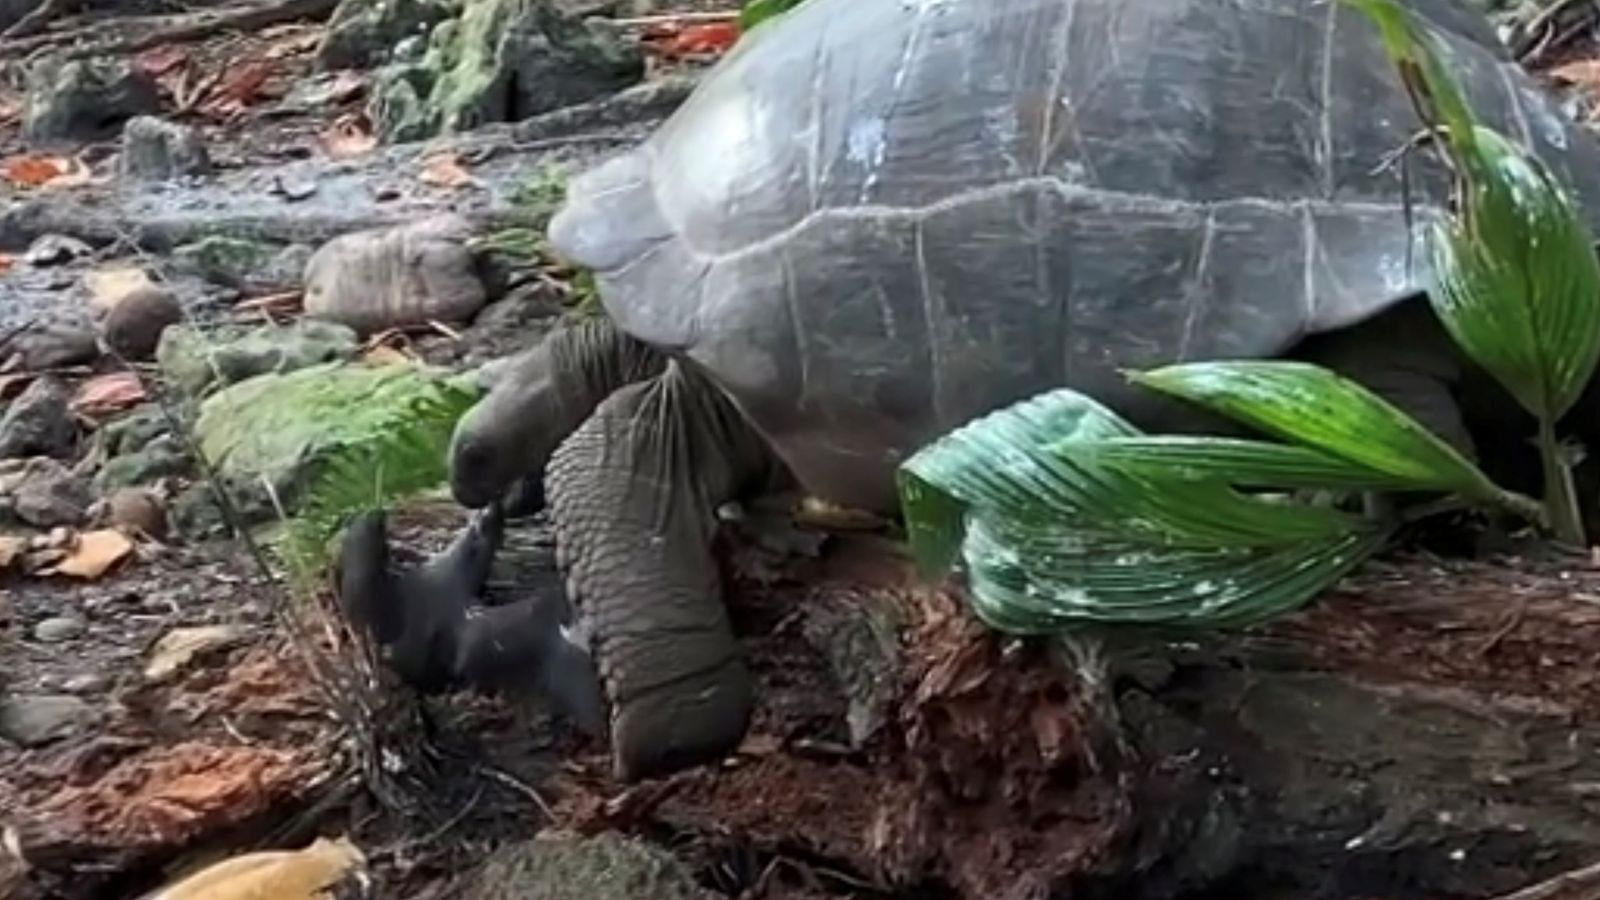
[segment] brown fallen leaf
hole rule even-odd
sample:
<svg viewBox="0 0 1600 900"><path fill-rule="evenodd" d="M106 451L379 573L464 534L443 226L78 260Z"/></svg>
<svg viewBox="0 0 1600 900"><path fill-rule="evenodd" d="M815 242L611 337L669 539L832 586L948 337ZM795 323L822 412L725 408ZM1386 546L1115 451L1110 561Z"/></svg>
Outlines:
<svg viewBox="0 0 1600 900"><path fill-rule="evenodd" d="M372 347L362 354L363 361L373 366L392 365L408 365L413 361L405 352L383 343Z"/></svg>
<svg viewBox="0 0 1600 900"><path fill-rule="evenodd" d="M422 169L418 176L422 182L440 187L457 188L482 184L480 180L462 167L459 155L453 152L446 152L432 155L424 160Z"/></svg>
<svg viewBox="0 0 1600 900"><path fill-rule="evenodd" d="M331 889L354 872L360 874L365 868L365 855L347 836L330 839L320 836L303 849L292 851L265 851L237 856L212 865L150 895L149 900L307 900L319 900L328 896Z"/></svg>
<svg viewBox="0 0 1600 900"><path fill-rule="evenodd" d="M209 94L205 106L207 112L226 114L237 112L267 97L266 86L277 67L264 59L245 63L229 71L216 89Z"/></svg>
<svg viewBox="0 0 1600 900"><path fill-rule="evenodd" d="M272 28L262 32L261 36L269 39L273 42L263 54L266 59L281 59L302 55L315 49L322 39L322 30L297 24L290 24Z"/></svg>
<svg viewBox="0 0 1600 900"><path fill-rule="evenodd" d="M147 398L146 390L136 372L113 372L90 378L82 383L70 403L71 409L80 415L91 418L100 418L136 406Z"/></svg>
<svg viewBox="0 0 1600 900"><path fill-rule="evenodd" d="M85 274L84 283L91 295L91 306L103 312L115 307L121 300L135 291L154 284L141 266L118 266L98 269Z"/></svg>
<svg viewBox="0 0 1600 900"><path fill-rule="evenodd" d="M22 155L10 157L0 163L0 175L15 185L23 187L39 187L66 174L71 167L71 161L63 157Z"/></svg>
<svg viewBox="0 0 1600 900"><path fill-rule="evenodd" d="M132 541L117 529L100 529L82 533L66 556L51 568L44 570L43 575L62 575L89 580L97 580L134 550Z"/></svg>
<svg viewBox="0 0 1600 900"><path fill-rule="evenodd" d="M1584 59L1567 63L1548 70L1546 75L1553 80L1595 91L1600 90L1600 59Z"/></svg>
<svg viewBox="0 0 1600 900"><path fill-rule="evenodd" d="M29 540L25 537L16 535L0 535L0 569L8 569L20 558L27 548Z"/></svg>
<svg viewBox="0 0 1600 900"><path fill-rule="evenodd" d="M187 64L190 58L188 50L184 46L175 44L164 44L140 52L131 60L134 69L156 79L180 66Z"/></svg>
<svg viewBox="0 0 1600 900"><path fill-rule="evenodd" d="M333 159L344 159L360 156L370 152L377 146L377 138L372 129L370 119L363 113L348 113L337 118L321 136L321 142L328 156Z"/></svg>

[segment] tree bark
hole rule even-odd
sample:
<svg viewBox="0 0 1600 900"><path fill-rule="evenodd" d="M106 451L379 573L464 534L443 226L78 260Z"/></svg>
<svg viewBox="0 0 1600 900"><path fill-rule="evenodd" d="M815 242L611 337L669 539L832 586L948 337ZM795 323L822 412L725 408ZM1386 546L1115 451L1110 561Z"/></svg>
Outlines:
<svg viewBox="0 0 1600 900"><path fill-rule="evenodd" d="M1415 557L1369 564L1328 597L1267 628L1228 637L1103 631L1074 637L1066 647L1001 638L975 625L952 587L937 591L913 581L907 563L836 545L810 572L741 580L734 614L756 661L763 710L736 766L690 773L616 800L591 826L638 827L645 822L833 867L892 892L934 884L971 898L1064 896L1098 898L1497 898L1600 860L1600 716L1600 572L1516 561L1485 563ZM862 709L862 679L849 672L899 673L896 689L878 711ZM902 623L882 660L863 653L886 622ZM823 638L796 651L794 618L825 618L798 631ZM854 745L850 723L887 723ZM857 609L866 629L839 626L841 609ZM828 635L852 636L830 648Z"/></svg>

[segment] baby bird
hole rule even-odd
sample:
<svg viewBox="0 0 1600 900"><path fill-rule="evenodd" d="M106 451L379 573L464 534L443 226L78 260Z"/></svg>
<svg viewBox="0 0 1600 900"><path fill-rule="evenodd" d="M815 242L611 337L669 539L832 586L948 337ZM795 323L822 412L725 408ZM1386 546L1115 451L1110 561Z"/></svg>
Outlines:
<svg viewBox="0 0 1600 900"><path fill-rule="evenodd" d="M558 713L592 736L604 733L605 705L597 670L584 640L572 631L567 600L558 590L492 606L481 600L504 534L505 512L501 504L493 502L479 511L447 548L411 570L396 571L390 554L386 518L382 510L365 511L353 518L344 535L338 561L340 607L345 618L387 650L389 663L405 683L427 696L468 687L518 697L541 694Z"/></svg>

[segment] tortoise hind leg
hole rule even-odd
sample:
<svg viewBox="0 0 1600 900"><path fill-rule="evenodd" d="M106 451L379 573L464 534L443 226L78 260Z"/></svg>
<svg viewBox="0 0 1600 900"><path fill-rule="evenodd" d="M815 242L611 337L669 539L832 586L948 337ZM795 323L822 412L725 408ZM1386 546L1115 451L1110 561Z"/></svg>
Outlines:
<svg viewBox="0 0 1600 900"><path fill-rule="evenodd" d="M713 761L732 751L744 737L754 701L752 680L722 604L720 574L710 546L716 527L715 509L755 479L771 473L771 459L763 442L719 391L675 361L657 378L620 388L554 453L545 478L560 562L566 571L569 594L591 627L594 655L610 704L611 741L617 777L629 782Z"/></svg>

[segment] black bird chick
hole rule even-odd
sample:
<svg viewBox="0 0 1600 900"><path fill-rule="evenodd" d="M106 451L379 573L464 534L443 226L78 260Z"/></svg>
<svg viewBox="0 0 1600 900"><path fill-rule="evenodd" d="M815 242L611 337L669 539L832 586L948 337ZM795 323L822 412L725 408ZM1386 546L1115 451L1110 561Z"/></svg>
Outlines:
<svg viewBox="0 0 1600 900"><path fill-rule="evenodd" d="M586 644L568 628L566 598L558 593L546 593L498 606L476 606L468 610L456 643L455 669L461 679L478 687L517 697L542 695L559 715L568 719L593 738L605 734L606 709L597 669Z"/></svg>
<svg viewBox="0 0 1600 900"><path fill-rule="evenodd" d="M378 644L389 649L390 663L405 682L426 695L444 692L461 686L454 674L455 644L468 608L481 596L504 533L504 515L499 504L491 504L478 511L447 548L408 571L395 571L389 550L386 517L381 509L358 514L346 531L339 559L340 606L351 623L366 630Z"/></svg>
<svg viewBox="0 0 1600 900"><path fill-rule="evenodd" d="M389 663L407 684L425 695L468 687L520 697L543 695L558 713L592 736L604 734L606 711L597 670L586 645L569 631L569 607L559 590L491 607L480 602L496 553L503 541L505 512L501 503L492 503L480 510L447 548L410 571L395 571L389 549L385 514L379 509L357 515L347 527L338 561L340 606L347 619L388 650Z"/></svg>

